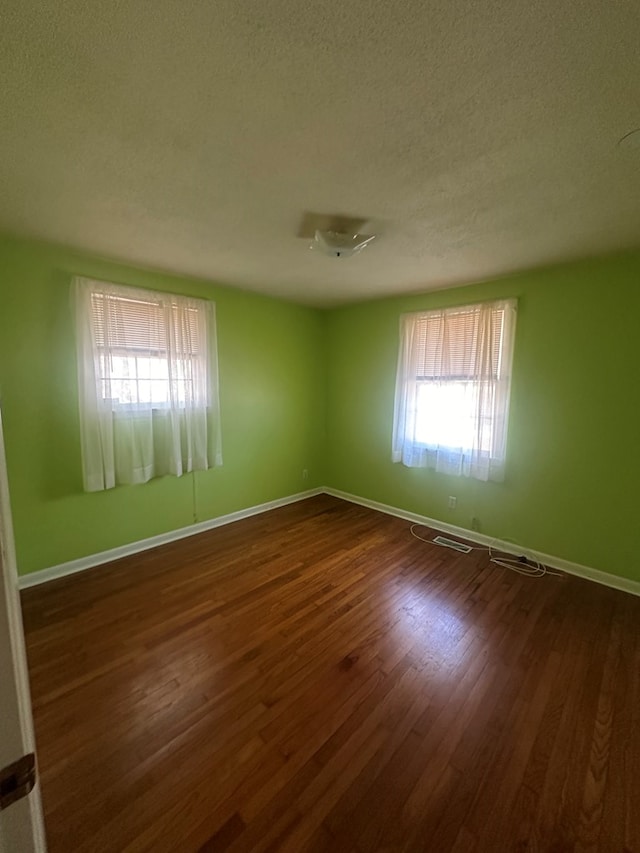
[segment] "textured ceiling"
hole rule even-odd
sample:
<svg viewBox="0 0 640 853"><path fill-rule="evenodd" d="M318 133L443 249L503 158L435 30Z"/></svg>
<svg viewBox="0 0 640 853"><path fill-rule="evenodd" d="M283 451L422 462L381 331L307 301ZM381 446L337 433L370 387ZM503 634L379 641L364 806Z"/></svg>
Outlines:
<svg viewBox="0 0 640 853"><path fill-rule="evenodd" d="M0 229L69 245L123 261L203 277L312 304L326 304L473 281L547 263L640 244L640 151L617 146L618 139L640 125L640 14L637 0L485 0L358 0L299 3L294 0L174 0L99 2L83 0L3 0L0 63ZM308 249L308 242L296 236L305 210L367 216L379 238L358 257L336 261Z"/></svg>

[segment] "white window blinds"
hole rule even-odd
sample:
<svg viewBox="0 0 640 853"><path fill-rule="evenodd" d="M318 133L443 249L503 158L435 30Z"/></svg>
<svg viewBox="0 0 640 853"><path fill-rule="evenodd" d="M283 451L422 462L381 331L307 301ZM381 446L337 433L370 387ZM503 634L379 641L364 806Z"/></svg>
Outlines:
<svg viewBox="0 0 640 853"><path fill-rule="evenodd" d="M504 474L516 307L515 299L486 303L405 315L401 319L401 335L396 384L392 460L413 467L432 467L442 472L500 481Z"/></svg>
<svg viewBox="0 0 640 853"><path fill-rule="evenodd" d="M187 355L194 355L205 350L205 342L201 338L199 319L202 300L189 300L185 297L172 297L165 294L155 295L148 290L148 295L138 294L134 296L114 293L91 292L91 313L97 346L105 346L107 341L112 348L132 347L140 350L167 353L172 325L180 330L179 343L181 351Z"/></svg>
<svg viewBox="0 0 640 853"><path fill-rule="evenodd" d="M488 312L479 305L427 313L416 316L417 375L424 379L461 379L484 375L497 377L500 369L505 316L503 309L495 307Z"/></svg>

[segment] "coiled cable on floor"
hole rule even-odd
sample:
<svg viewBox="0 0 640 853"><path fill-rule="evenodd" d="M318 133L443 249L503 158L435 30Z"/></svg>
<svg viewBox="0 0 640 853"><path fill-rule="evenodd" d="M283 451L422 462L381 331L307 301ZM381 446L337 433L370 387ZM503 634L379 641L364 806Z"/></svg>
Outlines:
<svg viewBox="0 0 640 853"><path fill-rule="evenodd" d="M462 543L472 551L487 551L491 563L511 570L525 576L535 578L550 575L560 577L561 573L553 571L536 559L524 555L520 557L509 555L508 552L501 551L491 544L487 546L470 545L466 542ZM432 539L425 538L417 534L415 529L422 528L430 529L426 525L412 524L410 530L412 536L421 541L443 547L447 546Z"/></svg>

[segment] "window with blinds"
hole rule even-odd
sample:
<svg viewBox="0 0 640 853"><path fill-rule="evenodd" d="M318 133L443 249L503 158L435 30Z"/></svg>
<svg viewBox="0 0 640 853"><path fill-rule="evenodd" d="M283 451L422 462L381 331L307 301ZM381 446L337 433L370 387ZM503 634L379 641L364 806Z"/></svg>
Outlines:
<svg viewBox="0 0 640 853"><path fill-rule="evenodd" d="M472 379L476 377L497 378L500 372L504 323L504 308L499 307L483 312L481 306L469 306L461 308L430 312L419 316L416 323L417 376L420 380L459 381Z"/></svg>
<svg viewBox="0 0 640 853"><path fill-rule="evenodd" d="M405 315L401 319L401 337L397 376L392 459L413 467L426 466L449 473L463 473L483 479L500 479L506 452L506 436L516 309L515 299L490 302Z"/></svg>
<svg viewBox="0 0 640 853"><path fill-rule="evenodd" d="M180 296L154 297L150 295L132 297L120 294L95 292L91 294L92 321L96 345L102 347L108 346L114 349L134 349L167 355L171 325L180 328L179 343L186 355L195 355L203 350L203 343L200 338L198 323L198 309L187 305L183 317L179 311Z"/></svg>
<svg viewBox="0 0 640 853"><path fill-rule="evenodd" d="M130 288L119 288L112 285L108 292L97 290L91 294L91 325L97 363L100 397L115 410L133 410L141 408L183 408L189 404L206 406L209 383L200 381L206 371L207 335L207 304L202 300L148 291L132 292Z"/></svg>

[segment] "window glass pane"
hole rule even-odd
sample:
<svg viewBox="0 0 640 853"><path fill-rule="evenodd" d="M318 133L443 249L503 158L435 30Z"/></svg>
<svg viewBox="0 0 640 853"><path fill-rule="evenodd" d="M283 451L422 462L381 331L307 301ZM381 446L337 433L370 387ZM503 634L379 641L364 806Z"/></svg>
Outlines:
<svg viewBox="0 0 640 853"><path fill-rule="evenodd" d="M168 369L168 362L166 358L156 358L141 359L140 361L144 362L145 377L147 376L152 379L157 380L162 380L168 383L169 374Z"/></svg>
<svg viewBox="0 0 640 853"><path fill-rule="evenodd" d="M173 389L173 400L182 405L193 399L193 370L191 364L181 359L173 364L174 378L170 382L168 359L157 356L115 355L110 358L105 354L101 358L103 366L101 385L103 399L125 406L140 405L155 405L166 406L171 402Z"/></svg>
<svg viewBox="0 0 640 853"><path fill-rule="evenodd" d="M433 446L468 449L475 447L484 452L490 452L492 421L490 413L491 409L481 416L478 412L478 396L480 392L480 384L475 382L454 381L450 382L420 382L417 391L417 408L415 424L415 438L418 443Z"/></svg>

